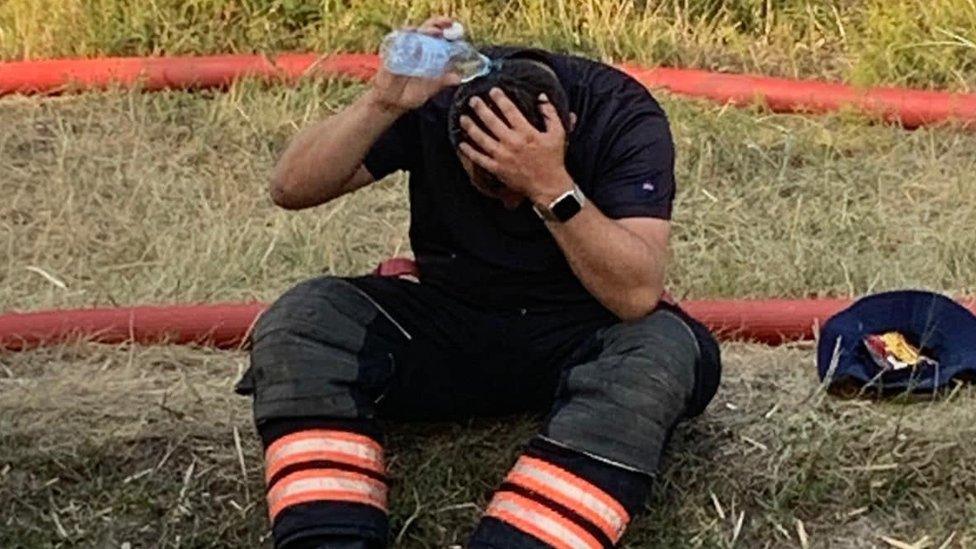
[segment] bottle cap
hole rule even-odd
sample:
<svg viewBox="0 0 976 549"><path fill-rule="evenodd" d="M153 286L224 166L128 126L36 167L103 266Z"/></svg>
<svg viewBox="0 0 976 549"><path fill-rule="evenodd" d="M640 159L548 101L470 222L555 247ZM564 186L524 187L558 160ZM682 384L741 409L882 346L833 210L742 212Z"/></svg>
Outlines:
<svg viewBox="0 0 976 549"><path fill-rule="evenodd" d="M443 34L443 38L447 40L453 41L460 40L464 35L464 27L460 22L454 21L450 27L444 29Z"/></svg>

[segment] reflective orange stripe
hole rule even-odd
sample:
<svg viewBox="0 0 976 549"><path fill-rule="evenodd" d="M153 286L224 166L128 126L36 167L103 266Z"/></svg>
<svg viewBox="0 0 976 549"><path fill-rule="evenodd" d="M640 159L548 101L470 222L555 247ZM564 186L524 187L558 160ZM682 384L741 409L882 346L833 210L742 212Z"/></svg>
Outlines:
<svg viewBox="0 0 976 549"><path fill-rule="evenodd" d="M340 501L361 503L377 507L385 512L387 508L387 488L385 484L370 477L361 474L335 469L311 469L290 474L281 479L269 492L267 497L269 513L272 522L279 513L289 506L316 501Z"/></svg>
<svg viewBox="0 0 976 549"><path fill-rule="evenodd" d="M378 443L368 437L349 432L328 430L310 430L291 434L279 439L269 446L265 453L266 463L266 481L269 482L276 474L289 465L316 460L329 460L356 466L379 473L385 473L382 448Z"/></svg>
<svg viewBox="0 0 976 549"><path fill-rule="evenodd" d="M514 493L502 491L495 494L485 514L505 522L522 531L558 549L602 549L602 544L582 528L557 512L534 501Z"/></svg>
<svg viewBox="0 0 976 549"><path fill-rule="evenodd" d="M622 536L630 518L623 506L599 488L565 470L540 459L524 456L518 460L507 478L508 481L540 494L572 510L602 530L606 536L615 544Z"/></svg>

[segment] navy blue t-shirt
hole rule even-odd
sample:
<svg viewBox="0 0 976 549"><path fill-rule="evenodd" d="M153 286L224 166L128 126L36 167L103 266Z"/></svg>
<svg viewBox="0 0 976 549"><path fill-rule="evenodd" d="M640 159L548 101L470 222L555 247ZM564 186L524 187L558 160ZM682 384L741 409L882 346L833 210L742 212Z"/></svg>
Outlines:
<svg viewBox="0 0 976 549"><path fill-rule="evenodd" d="M435 286L460 299L488 308L539 308L597 304L572 272L559 246L526 200L517 210L506 210L499 201L483 196L471 184L448 138L448 112L455 87L440 92L423 106L402 116L370 149L363 164L377 180L400 169L409 172L410 241L421 272L421 283ZM647 217L670 219L675 188L673 143L665 113L643 85L621 72L604 64L572 56L547 54L551 65L568 94L570 107L579 119L570 135L566 159L567 171L591 203L610 218ZM506 49L488 49L488 55L503 55Z"/></svg>

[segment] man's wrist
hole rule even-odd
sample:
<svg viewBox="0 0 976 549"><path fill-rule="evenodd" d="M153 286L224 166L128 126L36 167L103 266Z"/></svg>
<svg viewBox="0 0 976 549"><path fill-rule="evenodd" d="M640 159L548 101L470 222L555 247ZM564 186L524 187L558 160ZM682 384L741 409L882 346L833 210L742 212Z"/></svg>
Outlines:
<svg viewBox="0 0 976 549"><path fill-rule="evenodd" d="M409 110L398 105L387 102L383 100L375 89L369 89L362 97L362 101L364 106L372 115L386 117L394 119L399 118Z"/></svg>
<svg viewBox="0 0 976 549"><path fill-rule="evenodd" d="M528 196L532 203L539 207L546 208L554 201L568 192L573 191L575 183L571 177L567 172L563 171L547 180L544 185L540 185L538 189Z"/></svg>

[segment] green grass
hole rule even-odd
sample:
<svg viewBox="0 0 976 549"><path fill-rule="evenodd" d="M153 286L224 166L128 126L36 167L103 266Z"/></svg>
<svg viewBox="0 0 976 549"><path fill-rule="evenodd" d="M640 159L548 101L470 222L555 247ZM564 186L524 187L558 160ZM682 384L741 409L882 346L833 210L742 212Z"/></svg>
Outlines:
<svg viewBox="0 0 976 549"><path fill-rule="evenodd" d="M395 0L102 0L4 0L0 2L0 58L10 59L75 56L311 50L321 52L341 50L374 51L382 35L392 28L421 21L431 14L449 14L467 22L476 42L518 42L614 60L783 75L844 79L860 84L880 83L967 90L976 89L976 0L423 0L417 1Z"/></svg>

